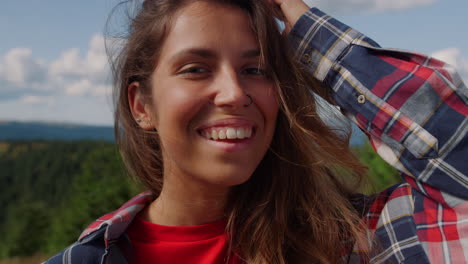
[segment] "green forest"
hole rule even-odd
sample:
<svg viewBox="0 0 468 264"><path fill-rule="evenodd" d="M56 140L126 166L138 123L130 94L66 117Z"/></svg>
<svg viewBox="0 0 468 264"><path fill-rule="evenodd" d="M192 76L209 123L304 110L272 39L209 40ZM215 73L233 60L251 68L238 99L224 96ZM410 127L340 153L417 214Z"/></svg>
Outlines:
<svg viewBox="0 0 468 264"><path fill-rule="evenodd" d="M130 180L126 174L116 147L113 143L97 141L20 141L16 142L0 142L0 184L2 188L0 194L0 235L0 261L16 257L25 257L39 254L46 257L51 256L75 241L83 229L96 218L117 208L134 195L142 191L142 187ZM398 173L377 156L368 144L355 147L355 152L369 168L369 176L372 187L365 192L379 191L395 183L399 178Z"/></svg>
<svg viewBox="0 0 468 264"><path fill-rule="evenodd" d="M40 253L46 256L53 255L76 240L82 230L95 219L103 214L114 210L135 194L140 191L136 184L132 183L125 174L115 145L107 142L89 141L78 141L74 142L30 142L0 143L0 185L3 189L0 193L0 210L4 213L0 214L0 233L2 234L0 242L0 259L10 258L14 256L28 256Z"/></svg>

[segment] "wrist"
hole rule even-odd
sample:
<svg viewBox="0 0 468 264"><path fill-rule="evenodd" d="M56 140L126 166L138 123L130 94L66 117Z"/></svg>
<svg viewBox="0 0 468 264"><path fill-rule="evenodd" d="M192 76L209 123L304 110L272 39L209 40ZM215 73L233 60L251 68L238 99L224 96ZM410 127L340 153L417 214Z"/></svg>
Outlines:
<svg viewBox="0 0 468 264"><path fill-rule="evenodd" d="M305 12L309 10L309 6L305 4L302 0L288 0L290 1L285 1L280 4L281 8L291 26L293 26Z"/></svg>

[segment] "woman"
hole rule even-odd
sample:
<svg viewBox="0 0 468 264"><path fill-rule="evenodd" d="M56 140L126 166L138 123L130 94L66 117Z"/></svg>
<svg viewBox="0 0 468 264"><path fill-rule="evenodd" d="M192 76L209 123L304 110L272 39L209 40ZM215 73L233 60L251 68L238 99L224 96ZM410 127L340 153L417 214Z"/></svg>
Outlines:
<svg viewBox="0 0 468 264"><path fill-rule="evenodd" d="M135 197L115 212L105 215L85 230L77 242L46 263L301 263L376 262L433 263L467 261L468 209L467 168L462 159L467 150L467 90L456 74L451 74L443 63L418 54L380 48L370 39L314 8L310 10L301 0L250 1L220 0L146 0L132 23L126 44L113 63L116 92L116 140L130 172L151 190ZM314 93L335 104L368 134L379 154L401 171L404 182L372 198L355 194L365 170L347 147L347 139L320 119ZM287 24L282 36L273 15Z"/></svg>

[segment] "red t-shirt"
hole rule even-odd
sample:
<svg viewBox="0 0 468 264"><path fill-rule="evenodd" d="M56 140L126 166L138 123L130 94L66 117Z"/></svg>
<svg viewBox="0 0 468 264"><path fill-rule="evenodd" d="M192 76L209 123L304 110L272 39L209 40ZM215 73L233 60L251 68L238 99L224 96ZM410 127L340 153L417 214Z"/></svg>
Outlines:
<svg viewBox="0 0 468 264"><path fill-rule="evenodd" d="M135 263L148 264L155 263L160 264L207 263L226 263L227 255L228 236L225 230L226 224L225 220L198 226L188 226L178 227L157 225L144 220L137 216L133 221L127 231L134 248ZM240 263L238 259L235 255L231 255L229 264L236 264Z"/></svg>

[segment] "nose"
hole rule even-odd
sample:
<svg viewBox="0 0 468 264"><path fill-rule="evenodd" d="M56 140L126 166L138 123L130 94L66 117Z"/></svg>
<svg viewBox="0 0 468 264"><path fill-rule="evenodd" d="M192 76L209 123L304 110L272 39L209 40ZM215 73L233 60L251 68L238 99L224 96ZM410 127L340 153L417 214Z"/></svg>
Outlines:
<svg viewBox="0 0 468 264"><path fill-rule="evenodd" d="M245 89L244 85L235 71L224 71L226 72L220 73L215 83L216 90L216 94L213 101L216 106L221 107L238 108L248 104L250 99L246 96Z"/></svg>

